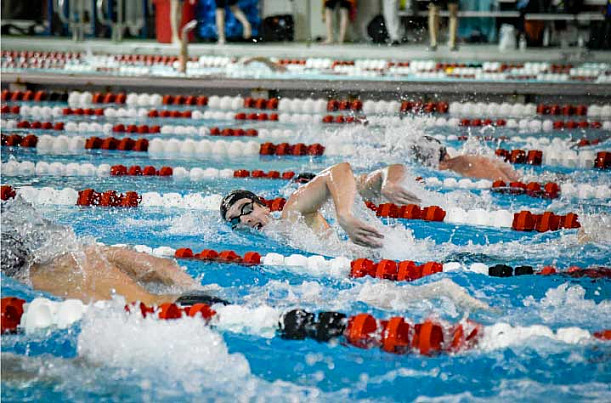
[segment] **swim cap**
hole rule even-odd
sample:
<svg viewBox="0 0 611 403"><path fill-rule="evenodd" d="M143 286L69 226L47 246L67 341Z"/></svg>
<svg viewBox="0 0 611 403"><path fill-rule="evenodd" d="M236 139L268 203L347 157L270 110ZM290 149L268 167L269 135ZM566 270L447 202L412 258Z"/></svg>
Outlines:
<svg viewBox="0 0 611 403"><path fill-rule="evenodd" d="M414 159L425 165L432 166L437 166L439 162L443 160L447 154L446 147L442 145L440 141L430 136L425 135L419 138L411 147L411 154Z"/></svg>
<svg viewBox="0 0 611 403"><path fill-rule="evenodd" d="M225 196L221 202L220 207L220 214L223 220L226 220L226 216L227 212L231 206L239 200L246 198L258 203L258 204L263 205L257 195L250 191L242 189L237 189L232 191Z"/></svg>

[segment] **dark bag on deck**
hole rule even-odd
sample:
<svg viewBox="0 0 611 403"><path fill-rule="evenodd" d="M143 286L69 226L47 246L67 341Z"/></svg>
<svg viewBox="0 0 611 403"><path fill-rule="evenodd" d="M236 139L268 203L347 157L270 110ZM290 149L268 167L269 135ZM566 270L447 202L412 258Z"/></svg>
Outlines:
<svg viewBox="0 0 611 403"><path fill-rule="evenodd" d="M367 27L367 32L373 43L379 44L386 43L389 39L388 31L385 25L385 21L382 15L378 15L373 18Z"/></svg>
<svg viewBox="0 0 611 403"><path fill-rule="evenodd" d="M269 42L282 41L294 41L294 24L293 15L286 15L279 15L267 17L263 21L263 41Z"/></svg>

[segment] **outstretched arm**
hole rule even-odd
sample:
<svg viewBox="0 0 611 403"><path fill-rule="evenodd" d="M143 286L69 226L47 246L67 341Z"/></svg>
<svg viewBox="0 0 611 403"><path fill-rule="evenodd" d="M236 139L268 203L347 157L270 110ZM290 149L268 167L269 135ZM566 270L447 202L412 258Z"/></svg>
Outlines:
<svg viewBox="0 0 611 403"><path fill-rule="evenodd" d="M240 62L244 65L247 65L254 62L259 62L264 64L272 70L282 72L286 71L286 67L278 63L276 63L272 61L268 58L266 57L258 56L256 57L248 57L244 58L239 61Z"/></svg>
<svg viewBox="0 0 611 403"><path fill-rule="evenodd" d="M399 204L419 203L420 199L414 194L408 191L403 184L408 172L407 168L401 164L394 164L382 169L374 171L369 174L362 174L357 180L357 185L359 193L364 199L369 200L382 196L392 203Z"/></svg>
<svg viewBox="0 0 611 403"><path fill-rule="evenodd" d="M154 256L144 253L137 252L129 249L116 247L103 248L102 252L108 261L113 264L126 274L138 281L145 283L157 283L169 286L176 286L184 288L196 288L198 284L176 264L173 260Z"/></svg>
<svg viewBox="0 0 611 403"><path fill-rule="evenodd" d="M360 246L381 247L383 235L374 228L367 225L355 217L352 212L357 192L357 187L353 172L348 163L340 163L323 171L307 184L299 188L288 200L283 210L283 218L290 219L300 215L304 217L307 223L311 226L315 223L320 215L318 211L327 200L331 198L335 206L338 222L347 233L351 240Z"/></svg>
<svg viewBox="0 0 611 403"><path fill-rule="evenodd" d="M477 155L463 155L441 161L439 166L441 170L448 169L468 177L493 180L514 181L519 180L519 174L510 165L499 160Z"/></svg>

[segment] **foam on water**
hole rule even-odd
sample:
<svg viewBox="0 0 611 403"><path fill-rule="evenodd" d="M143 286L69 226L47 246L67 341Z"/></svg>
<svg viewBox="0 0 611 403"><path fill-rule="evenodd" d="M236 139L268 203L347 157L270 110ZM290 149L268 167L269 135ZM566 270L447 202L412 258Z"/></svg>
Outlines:
<svg viewBox="0 0 611 403"><path fill-rule="evenodd" d="M586 298L586 290L579 285L570 285L570 283L563 283L557 287L548 289L541 300L537 301L531 296L526 297L523 302L524 306L530 308L534 308L537 318L531 319L545 323L561 323L578 325L583 326L590 326L595 325L601 328L607 328L611 327L611 301L609 298L611 291L607 284L603 284L598 288L605 298L599 303ZM592 323L592 317L598 318L596 323ZM534 309L528 309L530 313Z"/></svg>
<svg viewBox="0 0 611 403"><path fill-rule="evenodd" d="M90 309L85 316L81 325L82 330L78 337L78 355L89 363L111 368L129 370L132 376L163 380L162 387L167 390L170 384L179 387L188 394L199 394L205 391L207 395L232 397L244 401L265 396L280 396L288 392L290 397L300 399L319 396L321 392L317 389L297 386L287 382L277 382L271 385L251 374L249 363L243 355L238 353L230 354L222 336L198 318L185 318L167 321L127 314L124 310L122 301L118 299L110 303L98 304ZM242 317L246 312L237 313L226 307L222 309L227 317L222 323L225 327L232 328L232 317ZM263 317L270 317L265 314L258 314Z"/></svg>

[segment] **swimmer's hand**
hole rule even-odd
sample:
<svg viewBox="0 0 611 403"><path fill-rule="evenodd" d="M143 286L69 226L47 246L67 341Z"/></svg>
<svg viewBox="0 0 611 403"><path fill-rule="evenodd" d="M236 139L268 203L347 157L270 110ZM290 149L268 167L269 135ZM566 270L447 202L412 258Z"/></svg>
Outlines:
<svg viewBox="0 0 611 403"><path fill-rule="evenodd" d="M400 184L389 181L386 181L381 188L381 193L386 199L392 203L399 205L412 204L416 204L422 200L414 194L408 191L405 187Z"/></svg>
<svg viewBox="0 0 611 403"><path fill-rule="evenodd" d="M350 214L344 214L339 216L338 217L338 221L341 227L345 230L349 237L355 244L366 247L379 248L383 246L381 239L385 237L374 228L364 223L360 220Z"/></svg>

